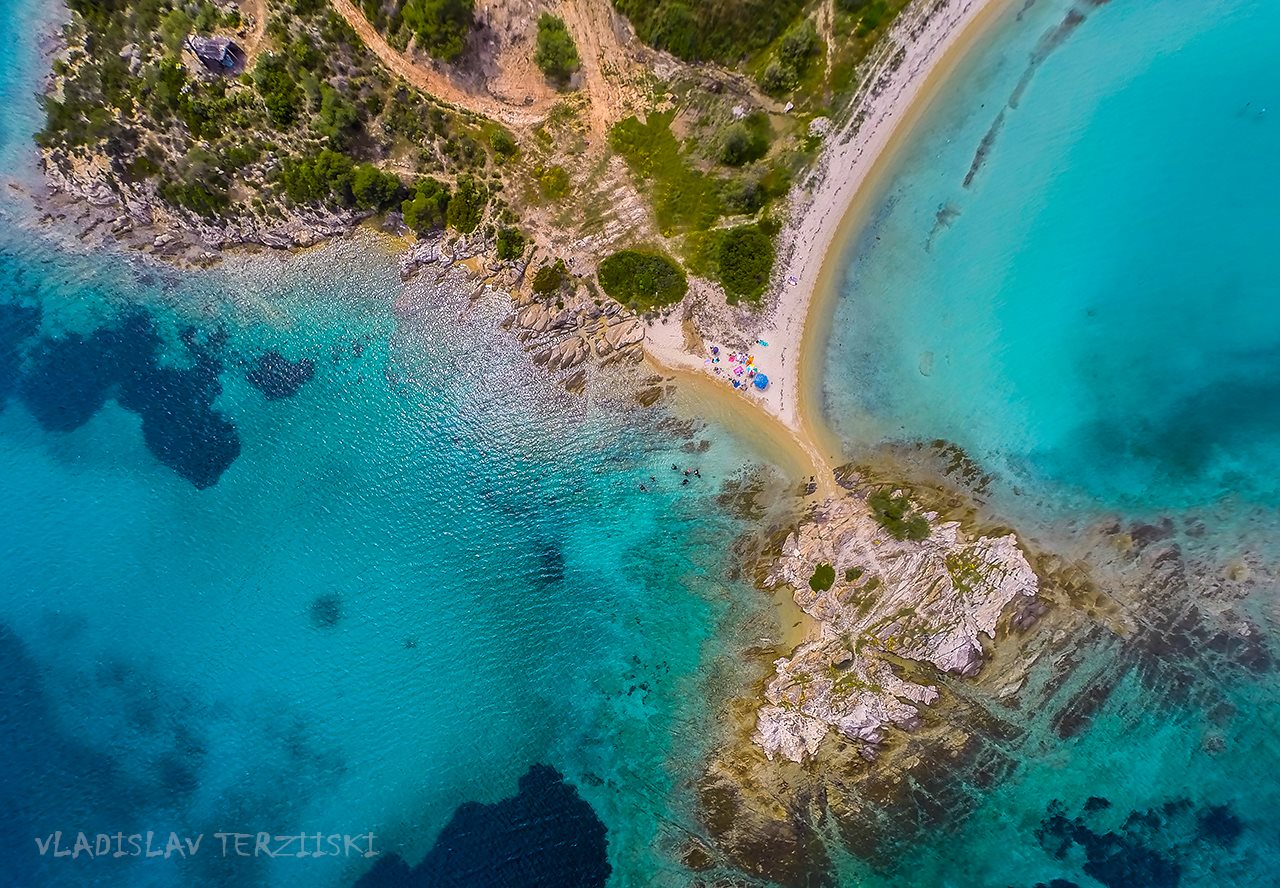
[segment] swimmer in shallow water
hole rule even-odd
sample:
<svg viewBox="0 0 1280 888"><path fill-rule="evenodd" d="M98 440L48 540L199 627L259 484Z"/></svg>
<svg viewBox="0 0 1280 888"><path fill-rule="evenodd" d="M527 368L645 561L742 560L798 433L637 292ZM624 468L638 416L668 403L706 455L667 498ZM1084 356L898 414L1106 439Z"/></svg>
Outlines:
<svg viewBox="0 0 1280 888"><path fill-rule="evenodd" d="M689 480L686 476L686 478L682 479L682 486L688 485L689 484Z"/></svg>

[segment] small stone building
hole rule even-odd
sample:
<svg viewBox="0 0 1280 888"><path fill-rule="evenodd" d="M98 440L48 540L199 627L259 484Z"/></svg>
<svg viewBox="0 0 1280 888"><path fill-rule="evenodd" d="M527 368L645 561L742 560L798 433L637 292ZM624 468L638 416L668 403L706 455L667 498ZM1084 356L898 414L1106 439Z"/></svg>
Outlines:
<svg viewBox="0 0 1280 888"><path fill-rule="evenodd" d="M242 69L245 59L243 51L228 37L213 37L189 36L186 41L186 46L207 70L216 73L231 73Z"/></svg>

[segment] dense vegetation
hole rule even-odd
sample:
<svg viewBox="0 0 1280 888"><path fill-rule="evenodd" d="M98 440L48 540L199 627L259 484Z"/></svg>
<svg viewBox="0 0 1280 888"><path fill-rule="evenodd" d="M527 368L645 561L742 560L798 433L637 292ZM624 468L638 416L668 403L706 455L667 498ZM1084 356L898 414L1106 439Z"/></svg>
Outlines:
<svg viewBox="0 0 1280 888"><path fill-rule="evenodd" d="M450 224L461 231L476 230L491 209L496 219L503 207L494 205L485 171L517 154L514 140L498 125L474 121L389 77L342 19L320 0L295 0L286 8L271 6L261 47L242 72L202 74L183 41L190 34L235 36L241 18L205 0L185 4L176 0L72 0L73 20L67 27L67 53L53 64L61 93L45 99L46 121L36 140L51 153L50 162L67 166L73 156L103 155L118 183L153 192L170 205L210 219L249 215L268 223L296 207L313 206L354 211L380 211L403 207L414 231L425 232ZM470 22L470 2L442 0L439 6L423 5L421 14L439 12L438 22L457 21L464 5L463 37ZM394 157L396 169L412 171L406 181L385 168Z"/></svg>
<svg viewBox="0 0 1280 888"><path fill-rule="evenodd" d="M717 276L725 290L728 301L732 304L744 299L751 301L758 300L768 287L774 260L774 249L771 237L757 225L745 225L731 229L724 233L719 245L717 267Z"/></svg>
<svg viewBox="0 0 1280 888"><path fill-rule="evenodd" d="M535 60L540 69L549 80L561 86L566 85L573 73L577 71L581 63L577 48L564 22L560 17L545 12L538 18Z"/></svg>
<svg viewBox="0 0 1280 888"><path fill-rule="evenodd" d="M648 311L678 302L688 290L688 281L682 269L668 256L658 252L639 250L624 250L611 255L600 264L597 274L602 289L615 300L637 311Z"/></svg>
<svg viewBox="0 0 1280 888"><path fill-rule="evenodd" d="M772 136L768 116L762 112L756 112L729 127L724 135L719 154L719 161L728 166L739 167L762 158L766 155L769 149Z"/></svg>
<svg viewBox="0 0 1280 888"><path fill-rule="evenodd" d="M913 509L909 497L905 494L895 495L886 490L877 490L869 496L867 502L874 518L891 536L898 540L922 541L930 535L930 526L927 519L921 514Z"/></svg>
<svg viewBox="0 0 1280 888"><path fill-rule="evenodd" d="M790 28L779 43L775 57L761 73L759 80L762 89L771 95L780 96L794 90L809 71L822 46L816 27L811 19L805 18Z"/></svg>
<svg viewBox="0 0 1280 888"><path fill-rule="evenodd" d="M400 11L404 28L414 36L418 47L433 56L447 62L453 61L462 55L472 21L474 0L406 0Z"/></svg>
<svg viewBox="0 0 1280 888"><path fill-rule="evenodd" d="M560 258L553 263L542 267L537 270L532 281L532 289L536 294L545 298L559 294L569 281L569 277L566 265Z"/></svg>
<svg viewBox="0 0 1280 888"><path fill-rule="evenodd" d="M766 47L794 21L804 6L804 0L614 0L615 7L627 16L644 42L690 61L710 60L732 65Z"/></svg>

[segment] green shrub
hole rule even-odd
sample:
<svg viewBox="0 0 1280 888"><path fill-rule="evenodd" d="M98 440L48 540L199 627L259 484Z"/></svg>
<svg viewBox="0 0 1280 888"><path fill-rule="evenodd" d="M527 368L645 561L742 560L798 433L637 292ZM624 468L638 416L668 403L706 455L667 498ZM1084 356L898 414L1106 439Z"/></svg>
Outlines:
<svg viewBox="0 0 1280 888"><path fill-rule="evenodd" d="M793 90L798 83L793 72L781 63L775 60L770 62L758 79L761 88L767 95L780 96Z"/></svg>
<svg viewBox="0 0 1280 888"><path fill-rule="evenodd" d="M652 183L651 194L659 231L668 236L677 232L705 230L710 227L723 212L718 182L690 165L670 128L674 112L651 113L643 123L633 116L619 122L610 130L610 146L625 158L634 175Z"/></svg>
<svg viewBox="0 0 1280 888"><path fill-rule="evenodd" d="M495 128L490 135L490 146L497 156L505 158L514 157L518 152L518 147L510 132L502 128Z"/></svg>
<svg viewBox="0 0 1280 888"><path fill-rule="evenodd" d="M465 175L458 178L455 191L449 202L446 217L448 226L464 234L474 231L481 221L487 201L487 194L484 185L471 176Z"/></svg>
<svg viewBox="0 0 1280 888"><path fill-rule="evenodd" d="M816 27L811 19L805 18L790 28L780 42L775 59L764 69L759 78L759 83L763 91L770 95L779 96L794 90L809 69L812 60L817 54L821 46Z"/></svg>
<svg viewBox="0 0 1280 888"><path fill-rule="evenodd" d="M758 179L746 177L725 181L720 189L727 213L738 215L751 215L763 207L768 200L768 196Z"/></svg>
<svg viewBox="0 0 1280 888"><path fill-rule="evenodd" d="M289 127L295 122L301 109L302 97L296 81L289 72L285 58L268 52L260 57L255 66L253 77L254 84L265 105L271 122L279 127Z"/></svg>
<svg viewBox="0 0 1280 888"><path fill-rule="evenodd" d="M733 64L768 46L792 23L805 5L804 0L614 0L615 7L629 18L641 40L686 60L712 60Z"/></svg>
<svg viewBox="0 0 1280 888"><path fill-rule="evenodd" d="M415 185L413 196L402 203L402 209L405 225L420 236L424 236L431 231L443 229L446 225L448 208L451 201L451 194L447 186L432 178L428 177L419 180Z"/></svg>
<svg viewBox="0 0 1280 888"><path fill-rule="evenodd" d="M726 132L719 153L719 160L726 165L736 167L758 160L766 155L770 146L771 129L767 116L758 112L730 126Z"/></svg>
<svg viewBox="0 0 1280 888"><path fill-rule="evenodd" d="M745 225L728 230L721 239L717 261L717 277L724 288L729 302L733 304L743 299L755 301L762 296L769 283L774 260L774 249L772 240L756 225Z"/></svg>
<svg viewBox="0 0 1280 888"><path fill-rule="evenodd" d="M545 298L559 293L568 281L568 275L566 266L562 259L558 259L553 263L539 268L535 274L532 283L533 292Z"/></svg>
<svg viewBox="0 0 1280 888"><path fill-rule="evenodd" d="M495 252L499 260L514 260L520 258L524 251L526 243L526 236L516 228L509 226L502 226L497 231Z"/></svg>
<svg viewBox="0 0 1280 888"><path fill-rule="evenodd" d="M809 581L809 585L812 590L818 592L824 592L829 590L835 582L836 575L834 565L827 563L822 563L817 565Z"/></svg>
<svg viewBox="0 0 1280 888"><path fill-rule="evenodd" d="M912 509L909 497L905 494L894 495L886 490L878 490L869 496L867 502L873 517L892 536L898 540L922 541L930 535L930 525L925 517Z"/></svg>
<svg viewBox="0 0 1280 888"><path fill-rule="evenodd" d="M356 206L361 209L383 210L393 205L401 190L401 183L398 177L393 174L383 171L371 164L365 163L355 167L351 176L351 190Z"/></svg>
<svg viewBox="0 0 1280 888"><path fill-rule="evenodd" d="M314 156L303 158L288 158L282 163L281 180L287 197L295 204L320 203L332 197L344 203L350 203L352 199L351 193L352 175L354 164L350 157L325 148Z"/></svg>
<svg viewBox="0 0 1280 888"><path fill-rule="evenodd" d="M688 289L688 281L682 269L668 256L662 253L636 250L623 250L608 257L600 264L597 274L602 289L615 300L635 310L644 311L676 303L683 298Z"/></svg>
<svg viewBox="0 0 1280 888"><path fill-rule="evenodd" d="M866 37L891 19L893 14L888 7L886 0L872 0L863 7L861 18L856 33L858 37Z"/></svg>
<svg viewBox="0 0 1280 888"><path fill-rule="evenodd" d="M227 191L218 184L205 181L171 181L161 184L159 189L161 197L169 203L185 208L207 218L214 218L229 207L230 201Z"/></svg>
<svg viewBox="0 0 1280 888"><path fill-rule="evenodd" d="M846 569L844 577L847 583L853 583L863 575L864 569L856 566Z"/></svg>
<svg viewBox="0 0 1280 888"><path fill-rule="evenodd" d="M353 103L328 84L323 84L319 86L320 102L320 109L314 121L314 126L317 132L328 139L338 148L345 147L359 121L359 112Z"/></svg>
<svg viewBox="0 0 1280 888"><path fill-rule="evenodd" d="M556 165L544 169L539 173L538 180L539 189L542 195L548 199L558 201L568 193L570 185L570 178L565 168Z"/></svg>
<svg viewBox="0 0 1280 888"><path fill-rule="evenodd" d="M560 17L545 12L539 17L535 61L547 79L561 86L566 84L573 73L579 69L581 62L576 46L564 22Z"/></svg>
<svg viewBox="0 0 1280 888"><path fill-rule="evenodd" d="M811 61L818 51L820 44L817 29L813 21L807 17L791 27L783 37L778 48L778 57L781 62L789 67L798 76L804 76Z"/></svg>
<svg viewBox="0 0 1280 888"><path fill-rule="evenodd" d="M433 56L447 62L457 59L465 48L465 41L471 26L475 0L407 0L401 11L404 23L415 36L420 47Z"/></svg>

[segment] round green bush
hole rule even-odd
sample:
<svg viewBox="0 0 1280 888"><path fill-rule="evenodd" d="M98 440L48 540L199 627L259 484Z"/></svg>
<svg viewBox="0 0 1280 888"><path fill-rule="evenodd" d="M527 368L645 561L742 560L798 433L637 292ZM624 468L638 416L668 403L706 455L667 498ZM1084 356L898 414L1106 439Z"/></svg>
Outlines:
<svg viewBox="0 0 1280 888"><path fill-rule="evenodd" d="M684 271L669 257L661 253L637 250L623 250L608 257L600 264L597 274L600 285L609 296L633 309L643 311L674 304L683 298L689 287Z"/></svg>

